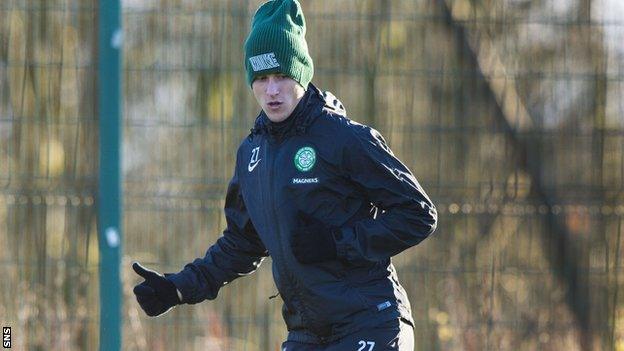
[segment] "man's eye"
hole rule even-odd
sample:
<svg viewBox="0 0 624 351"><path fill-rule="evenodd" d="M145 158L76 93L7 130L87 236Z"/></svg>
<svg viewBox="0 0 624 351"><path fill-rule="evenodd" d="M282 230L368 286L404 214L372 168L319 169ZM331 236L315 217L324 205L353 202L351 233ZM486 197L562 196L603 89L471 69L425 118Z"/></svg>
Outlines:
<svg viewBox="0 0 624 351"><path fill-rule="evenodd" d="M260 81L265 81L267 78L267 76L261 76L256 79Z"/></svg>

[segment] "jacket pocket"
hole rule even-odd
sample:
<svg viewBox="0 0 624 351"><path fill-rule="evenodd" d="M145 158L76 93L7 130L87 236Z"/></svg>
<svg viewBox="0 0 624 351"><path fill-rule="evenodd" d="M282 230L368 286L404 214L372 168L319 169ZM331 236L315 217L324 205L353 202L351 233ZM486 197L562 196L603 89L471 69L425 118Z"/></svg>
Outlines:
<svg viewBox="0 0 624 351"><path fill-rule="evenodd" d="M372 268L360 270L355 274L347 274L350 285L363 302L367 309L375 313L379 312L396 305L393 285L388 272L378 267Z"/></svg>

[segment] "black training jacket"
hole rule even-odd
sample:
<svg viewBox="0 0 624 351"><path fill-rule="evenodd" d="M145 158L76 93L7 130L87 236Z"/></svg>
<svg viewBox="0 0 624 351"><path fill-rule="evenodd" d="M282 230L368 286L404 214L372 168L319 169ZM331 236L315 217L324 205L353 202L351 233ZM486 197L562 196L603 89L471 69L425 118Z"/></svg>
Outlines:
<svg viewBox="0 0 624 351"><path fill-rule="evenodd" d="M290 117L282 123L271 123L264 113L259 114L251 133L238 148L235 171L226 195L225 212L227 227L216 243L209 248L205 256L185 266L181 272L169 277L180 291L184 302L192 304L216 297L220 287L237 278L252 273L269 254L272 259L273 278L284 303L282 311L289 332L288 340L312 343L331 342L357 330L382 324L391 319L403 318L413 324L408 298L398 279L390 258L425 239L436 227L437 215L434 205L406 166L394 156L381 135L376 130L348 119L339 101L329 93L323 93L312 84ZM300 264L293 255L290 244L293 232L298 224L298 210L342 230L336 239L338 259L315 264Z"/></svg>

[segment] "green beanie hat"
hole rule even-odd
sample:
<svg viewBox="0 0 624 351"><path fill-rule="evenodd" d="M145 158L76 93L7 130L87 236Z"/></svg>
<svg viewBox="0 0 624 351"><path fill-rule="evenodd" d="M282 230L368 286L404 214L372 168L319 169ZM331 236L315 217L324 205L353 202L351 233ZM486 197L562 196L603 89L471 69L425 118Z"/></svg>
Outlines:
<svg viewBox="0 0 624 351"><path fill-rule="evenodd" d="M306 28L304 15L298 0L272 0L263 4L256 12L253 18L249 35L244 45L247 79L249 86L259 76L274 73L282 73L292 78L306 89L314 74L313 62L309 54L305 38Z"/></svg>

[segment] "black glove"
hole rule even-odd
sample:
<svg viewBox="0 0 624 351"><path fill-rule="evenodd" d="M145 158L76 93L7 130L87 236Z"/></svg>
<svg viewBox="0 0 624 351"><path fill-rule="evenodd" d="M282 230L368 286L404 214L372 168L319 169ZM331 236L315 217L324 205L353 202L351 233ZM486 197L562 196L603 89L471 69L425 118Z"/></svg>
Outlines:
<svg viewBox="0 0 624 351"><path fill-rule="evenodd" d="M304 264L321 262L335 259L337 255L335 239L340 237L340 230L339 228L326 225L320 221L304 213L300 212L298 216L299 220L298 226L294 231L291 243L292 250L295 257L299 262Z"/></svg>
<svg viewBox="0 0 624 351"><path fill-rule="evenodd" d="M133 262L132 269L139 275L145 279L143 282L135 286L133 291L139 304L148 316L157 316L166 312L173 307L181 303L177 294L177 290L174 284L164 276L154 271L145 268L137 262Z"/></svg>

